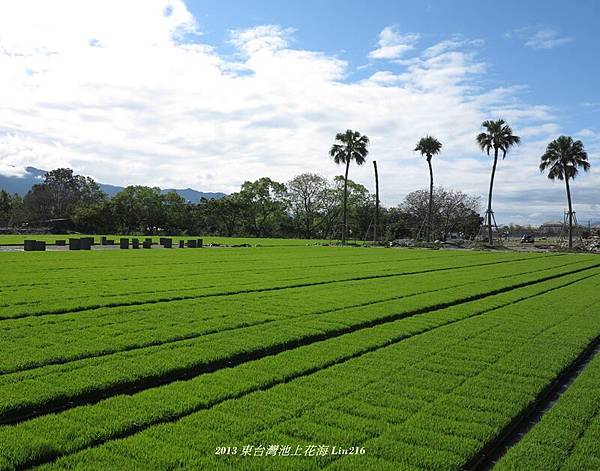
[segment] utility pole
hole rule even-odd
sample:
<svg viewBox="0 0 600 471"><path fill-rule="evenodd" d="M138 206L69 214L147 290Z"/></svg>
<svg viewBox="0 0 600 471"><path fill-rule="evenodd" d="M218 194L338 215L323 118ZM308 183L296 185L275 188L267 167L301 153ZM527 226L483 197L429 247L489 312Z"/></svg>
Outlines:
<svg viewBox="0 0 600 471"><path fill-rule="evenodd" d="M375 178L376 194L376 208L375 215L374 238L374 242L377 243L378 241L379 216L379 192L378 173L377 164L375 160L373 162Z"/></svg>

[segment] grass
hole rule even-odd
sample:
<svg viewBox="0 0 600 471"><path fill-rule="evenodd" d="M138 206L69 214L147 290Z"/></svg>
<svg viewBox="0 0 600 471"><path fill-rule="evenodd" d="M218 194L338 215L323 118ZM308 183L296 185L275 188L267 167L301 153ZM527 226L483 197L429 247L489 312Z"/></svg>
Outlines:
<svg viewBox="0 0 600 471"><path fill-rule="evenodd" d="M52 468L125 469L231 469L459 469L478 453L600 334L600 319L594 310L600 299L600 259L581 255L459 252L292 246L280 246L218 250L1 253L0 329L0 470L44 465ZM317 456L264 456L215 455L216 448L279 445L364 447L365 454L328 454Z"/></svg>
<svg viewBox="0 0 600 471"><path fill-rule="evenodd" d="M204 245L216 244L227 246L231 246L247 244L255 246L300 246L335 243L336 241L320 239L312 239L310 240L304 239L270 238L258 237L231 237L194 235L188 236L155 236L107 234L105 236L116 241L117 245L120 238L138 238L140 241L150 237L156 245L161 237L171 237L176 244L180 240L197 239L202 237ZM50 244L54 243L58 240L68 240L69 238L88 237L94 237L95 244L99 244L102 234L0 234L0 245L8 245L23 244L23 240L30 239L45 241Z"/></svg>
<svg viewBox="0 0 600 471"><path fill-rule="evenodd" d="M534 470L542 468L546 470L577 470L598 469L600 464L600 357L597 353L580 375L552 407L521 441L504 455L495 467L498 471L509 470Z"/></svg>

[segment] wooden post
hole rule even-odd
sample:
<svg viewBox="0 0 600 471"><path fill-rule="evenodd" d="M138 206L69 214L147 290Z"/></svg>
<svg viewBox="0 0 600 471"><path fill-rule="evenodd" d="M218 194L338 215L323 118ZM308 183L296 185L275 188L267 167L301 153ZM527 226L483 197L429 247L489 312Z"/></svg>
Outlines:
<svg viewBox="0 0 600 471"><path fill-rule="evenodd" d="M378 240L379 217L379 192L378 173L377 164L375 160L373 161L375 178L376 194L376 204L375 217L374 238L374 242L377 243L379 239Z"/></svg>

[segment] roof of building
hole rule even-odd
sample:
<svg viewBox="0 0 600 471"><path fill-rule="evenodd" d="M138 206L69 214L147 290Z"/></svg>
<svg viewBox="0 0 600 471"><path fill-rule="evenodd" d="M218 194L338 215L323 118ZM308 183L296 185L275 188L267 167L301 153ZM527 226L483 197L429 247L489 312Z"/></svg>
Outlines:
<svg viewBox="0 0 600 471"><path fill-rule="evenodd" d="M549 221L544 223L539 227L557 226L563 226L563 222L561 221Z"/></svg>

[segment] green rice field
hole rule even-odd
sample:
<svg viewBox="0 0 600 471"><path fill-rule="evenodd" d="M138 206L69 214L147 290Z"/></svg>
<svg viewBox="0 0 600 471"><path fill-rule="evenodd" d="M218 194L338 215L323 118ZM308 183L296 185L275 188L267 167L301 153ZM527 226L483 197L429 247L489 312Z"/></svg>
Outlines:
<svg viewBox="0 0 600 471"><path fill-rule="evenodd" d="M216 244L229 246L246 244L256 246L302 246L326 243L331 243L331 240L327 240L311 239L312 240L300 239L266 238L242 237L200 236L164 236L171 237L174 241L203 238L205 245ZM71 237L93 237L96 244L100 243L101 235L71 234L36 234L32 235L16 234L0 234L0 245L22 245L24 240L29 239L44 241L49 244L53 244L58 240L67 240ZM121 237L131 238L135 237L142 241L148 238L152 239L154 244L159 242L160 236L130 235L106 235L105 236L118 242Z"/></svg>
<svg viewBox="0 0 600 471"><path fill-rule="evenodd" d="M600 258L592 255L307 246L312 242L265 238L259 247L184 249L61 251L0 253L0 469L179 470L445 470L478 469L521 470L600 470L600 355L595 355L533 427L485 467L482 462L537 402L598 344L600 336ZM224 239L228 246L243 243Z"/></svg>

